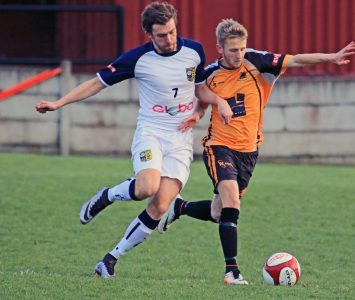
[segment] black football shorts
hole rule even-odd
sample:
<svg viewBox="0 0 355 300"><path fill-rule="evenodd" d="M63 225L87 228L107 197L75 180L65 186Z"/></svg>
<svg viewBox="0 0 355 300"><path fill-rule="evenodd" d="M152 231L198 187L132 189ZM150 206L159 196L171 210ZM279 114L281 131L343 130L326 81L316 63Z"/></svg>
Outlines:
<svg viewBox="0 0 355 300"><path fill-rule="evenodd" d="M203 159L208 173L214 185L214 193L218 194L218 183L223 180L236 180L238 184L240 194L243 194L247 187L258 158L258 151L244 153L233 150L225 146L215 145L211 146L206 146L203 153Z"/></svg>

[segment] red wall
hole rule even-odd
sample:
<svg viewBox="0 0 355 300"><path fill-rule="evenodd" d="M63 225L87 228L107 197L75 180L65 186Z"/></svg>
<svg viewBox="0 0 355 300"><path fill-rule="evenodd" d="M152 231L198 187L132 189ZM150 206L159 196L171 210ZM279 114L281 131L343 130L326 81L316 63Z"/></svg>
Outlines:
<svg viewBox="0 0 355 300"><path fill-rule="evenodd" d="M169 0L179 11L179 22L178 29L180 35L199 40L204 45L208 61L214 60L217 54L215 50L215 27L222 18L235 18L247 28L249 33L248 46L260 50L267 50L272 52L293 54L311 52L335 52L351 41L355 39L355 0L350 0ZM140 13L146 4L152 1L142 0L116 0L116 3L124 6L125 16L125 50L135 46L145 41L140 25ZM321 74L330 74L355 75L355 57L348 66L339 67L333 64L328 64L306 69L289 70L287 74L300 74L304 75Z"/></svg>
<svg viewBox="0 0 355 300"><path fill-rule="evenodd" d="M204 45L208 63L217 57L215 49L215 27L222 18L233 18L239 21L247 28L249 33L248 46L260 50L265 50L278 53L288 53L293 54L311 52L335 52L352 40L355 40L355 0L169 0L179 11L179 22L178 27L179 35L199 40ZM110 59L116 57L116 45L114 29L115 21L110 17L104 17L104 21L98 16L80 16L74 13L70 16L62 17L63 23L58 35L62 45L64 44L63 53L78 51L80 55L91 57L106 57ZM141 29L140 22L140 14L143 8L152 1L144 0L59 0L57 4L83 4L94 5L117 4L122 6L124 10L124 49L127 50L144 42L146 38ZM333 64L326 64L311 68L289 70L286 74L303 75L331 74L350 75L355 76L355 57L348 66L339 67ZM79 19L81 23L77 30L89 30L90 34L84 41L76 37L76 32L65 28L69 23Z"/></svg>
<svg viewBox="0 0 355 300"><path fill-rule="evenodd" d="M56 39L57 39L57 56L65 58L75 58L108 59L109 61L117 57L117 38L116 17L114 13L92 13L62 12L57 15L57 27L58 27ZM115 0L59 0L57 4L66 5L115 5ZM101 65L93 65L91 66L74 66L74 71L85 72L94 72L101 68Z"/></svg>

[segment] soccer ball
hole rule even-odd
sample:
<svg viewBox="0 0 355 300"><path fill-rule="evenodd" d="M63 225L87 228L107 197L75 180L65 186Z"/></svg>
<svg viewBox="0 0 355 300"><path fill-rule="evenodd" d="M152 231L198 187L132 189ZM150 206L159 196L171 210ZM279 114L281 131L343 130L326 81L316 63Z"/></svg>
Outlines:
<svg viewBox="0 0 355 300"><path fill-rule="evenodd" d="M272 285L277 285L293 287L298 281L300 277L301 273L300 265L296 258L292 255L284 252L279 252L281 253L276 253L269 257L265 262L263 268L263 277L266 283Z"/></svg>

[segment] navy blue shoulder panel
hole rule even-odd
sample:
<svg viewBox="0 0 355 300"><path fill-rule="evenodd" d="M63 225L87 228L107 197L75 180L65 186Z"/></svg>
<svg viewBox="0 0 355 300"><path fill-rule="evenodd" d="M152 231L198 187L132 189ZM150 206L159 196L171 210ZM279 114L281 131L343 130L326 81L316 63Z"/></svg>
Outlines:
<svg viewBox="0 0 355 300"><path fill-rule="evenodd" d="M270 73L276 76L280 75L282 69L282 65L285 57L287 55L283 54L274 54L269 52L263 51L257 51L253 49L247 49L246 53L244 58L248 60L262 73Z"/></svg>
<svg viewBox="0 0 355 300"><path fill-rule="evenodd" d="M153 45L151 41L145 44L124 53L119 57L115 61L105 68L99 71L98 74L104 82L108 85L112 85L119 82L129 78L134 78L134 72L137 62L141 56L148 52L153 51Z"/></svg>

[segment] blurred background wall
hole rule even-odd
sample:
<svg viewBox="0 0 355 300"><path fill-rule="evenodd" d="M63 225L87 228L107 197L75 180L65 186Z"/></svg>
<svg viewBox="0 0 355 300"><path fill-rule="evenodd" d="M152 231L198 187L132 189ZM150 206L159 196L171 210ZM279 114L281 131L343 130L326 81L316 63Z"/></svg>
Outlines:
<svg viewBox="0 0 355 300"><path fill-rule="evenodd" d="M113 60L124 51L139 45L147 40L140 26L140 12L151 1L141 0L68 0L8 1L0 0L0 40L0 89L5 90L45 69L58 67L65 58L73 63L61 75L0 102L0 151L25 151L45 153L115 155L129 153L138 106L134 80L127 81L105 91L89 100L66 107L62 111L40 115L34 111L35 102L43 98L54 100L79 83L94 76L95 72ZM355 58L349 65L341 67L329 63L315 67L289 70L276 84L265 114L265 142L261 150L263 159L334 163L355 163L355 66ZM351 0L176 0L171 2L179 11L178 31L180 35L199 40L204 45L208 62L216 59L215 42L215 26L222 18L233 18L245 25L249 32L248 47L279 53L335 52L355 38L355 27L352 20L355 15L355 1ZM195 149L197 154L202 153L198 141L203 134L208 121L206 117L196 130ZM46 10L25 10L26 5L39 5ZM63 10L49 10L55 5L62 5ZM86 12L79 10L79 6L93 9ZM24 10L16 10L12 5L17 5ZM78 10L67 11L75 6Z"/></svg>

